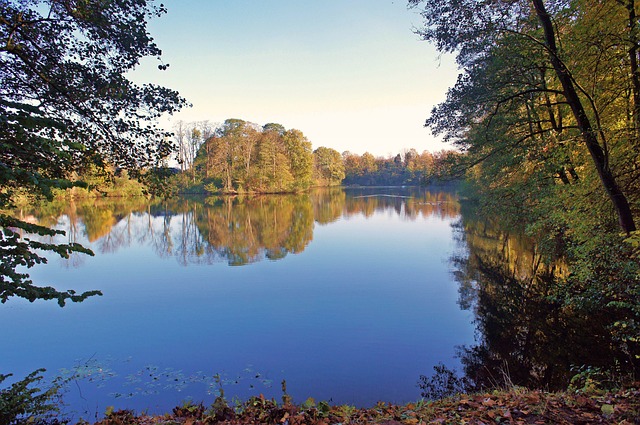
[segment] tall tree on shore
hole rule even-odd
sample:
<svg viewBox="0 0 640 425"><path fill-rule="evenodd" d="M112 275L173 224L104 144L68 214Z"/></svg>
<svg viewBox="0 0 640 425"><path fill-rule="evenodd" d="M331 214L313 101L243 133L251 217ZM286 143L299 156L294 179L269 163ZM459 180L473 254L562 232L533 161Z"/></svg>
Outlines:
<svg viewBox="0 0 640 425"><path fill-rule="evenodd" d="M441 52L455 53L462 71L455 86L449 90L447 101L436 107L426 125L468 151L472 163L483 163L484 170L497 176L504 182L530 178L532 190L554 180L561 185L584 184L585 179L598 184L615 212L620 230L628 234L637 229L629 197L637 191L638 167L628 156L638 147L638 104L640 85L637 62L638 47L636 7L633 1L586 0L545 2L541 0L491 1L479 2L471 0L410 0L409 4L421 6L425 25L419 32L426 40L433 41ZM506 170L520 168L520 175L509 175Z"/></svg>
<svg viewBox="0 0 640 425"><path fill-rule="evenodd" d="M188 170L190 165L189 160L189 156L188 154L189 150L187 136L188 131L187 125L183 120L179 120L174 124L173 129L173 136L177 150L176 154L176 158L179 165L181 171L184 172Z"/></svg>
<svg viewBox="0 0 640 425"><path fill-rule="evenodd" d="M164 113L173 113L186 104L176 91L150 84L136 85L126 78L127 73L136 67L143 56L160 57L161 52L147 30L147 19L166 13L165 8L146 0L116 0L105 2L79 2L64 0L0 1L0 155L0 210L11 207L13 197L19 192L51 197L51 189L71 187L71 173L89 165L101 167L108 163L117 168L135 170L154 165L172 150L169 134L159 130L153 122ZM0 300L4 301L13 296L35 299L57 299L62 306L66 300L80 301L95 292L82 294L35 286L26 273L15 271L18 265L32 266L47 260L34 249L42 249L66 257L74 251L89 252L76 244L59 245L37 242L20 236L21 231L55 236L61 232L23 222L2 214L0 218ZM166 70L169 64L160 63L159 68Z"/></svg>
<svg viewBox="0 0 640 425"><path fill-rule="evenodd" d="M288 160L289 158L289 167L295 183L296 188L304 190L310 187L312 178L313 164L312 145L300 130L293 129L285 132L282 136L282 140L286 149Z"/></svg>
<svg viewBox="0 0 640 425"><path fill-rule="evenodd" d="M313 152L314 164L314 177L321 185L339 185L345 177L345 168L342 156L339 152L333 149L325 147L320 147Z"/></svg>
<svg viewBox="0 0 640 425"><path fill-rule="evenodd" d="M461 71L455 86L449 89L446 101L435 107L426 125L466 151L467 176L484 195L481 204L492 214L500 216L501 225L533 237L545 263L561 260L568 266L568 276L554 278L553 284L563 302L586 315L605 310L618 319L606 325L635 362L638 358L637 343L640 339L640 266L637 249L638 237L634 215L640 211L640 164L638 160L638 104L640 89L638 74L638 23L636 2L624 0L515 0L511 1L493 0L410 0L412 4L422 6L425 26L420 32L424 38L434 42L440 51L454 53Z"/></svg>
<svg viewBox="0 0 640 425"><path fill-rule="evenodd" d="M599 132L588 115L583 101L578 93L577 82L572 77L571 72L561 55L557 43L557 39L550 14L542 0L532 0L535 10L544 32L544 39L545 47L549 60L562 87L561 91L572 112L583 141L588 150L603 186L616 210L621 228L628 234L636 229L632 212L626 196L622 191L612 170L607 157L609 153L605 152L607 142L604 132ZM596 122L600 121L600 110L594 105L592 112ZM631 77L637 77L636 72L630 72ZM632 109L636 111L635 105ZM633 25L638 25L634 21ZM637 49L637 45L632 47ZM590 101L587 97L586 102Z"/></svg>

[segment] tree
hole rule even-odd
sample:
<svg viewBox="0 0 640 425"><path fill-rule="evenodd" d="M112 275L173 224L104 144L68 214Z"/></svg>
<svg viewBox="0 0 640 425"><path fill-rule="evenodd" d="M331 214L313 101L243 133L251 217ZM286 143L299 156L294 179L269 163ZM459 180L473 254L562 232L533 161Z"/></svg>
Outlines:
<svg viewBox="0 0 640 425"><path fill-rule="evenodd" d="M328 185L339 185L345 177L345 171L343 159L339 152L333 149L324 147L320 147L313 152L314 162L314 171L316 179Z"/></svg>
<svg viewBox="0 0 640 425"><path fill-rule="evenodd" d="M313 166L313 161L312 146L302 132L295 129L285 131L282 138L289 160L289 167L295 182L294 185L297 190L307 190L311 185Z"/></svg>
<svg viewBox="0 0 640 425"><path fill-rule="evenodd" d="M561 57L557 44L556 35L551 18L542 0L532 0L537 15L544 31L545 49L558 79L562 87L562 93L571 109L585 144L591 156L601 182L616 210L620 226L627 234L636 230L633 215L626 196L621 190L615 177L609 165L606 152L606 141L603 135L598 136L597 128L593 126L585 108L583 100L579 96L576 85L566 64ZM599 113L595 107L593 111L597 122ZM632 72L632 76L637 78L637 72ZM637 59L632 54L632 60ZM636 26L636 22L631 23Z"/></svg>
<svg viewBox="0 0 640 425"><path fill-rule="evenodd" d="M282 135L284 134L286 130L284 126L278 123L268 123L263 126L263 131L266 132L270 131L274 131L279 134Z"/></svg>
<svg viewBox="0 0 640 425"><path fill-rule="evenodd" d="M631 243L638 235L634 218L640 202L640 169L637 162L640 129L638 122L640 83L638 72L638 21L635 1L577 0L544 1L540 0L488 1L460 0L426 1L412 0L411 4L422 4L425 28L420 31L424 38L435 42L440 51L455 53L461 72L455 86L449 89L446 101L435 107L426 124L464 151L468 178L483 195L481 202L486 212L499 217L502 225L513 231L522 231L534 238L543 262L564 261L570 272L553 283L563 304L587 317L607 308L615 312L617 319L605 325L624 346L633 347L640 337L639 317L640 263Z"/></svg>
<svg viewBox="0 0 640 425"><path fill-rule="evenodd" d="M191 124L189 129L187 133L188 145L187 156L188 168L191 172L192 175L192 179L195 183L195 170L194 165L197 152L200 147L202 143L202 133L196 124Z"/></svg>
<svg viewBox="0 0 640 425"><path fill-rule="evenodd" d="M189 169L189 147L187 137L188 132L187 125L183 120L180 120L175 123L173 127L174 133L174 140L177 146L177 160L180 166L180 170L184 172Z"/></svg>
<svg viewBox="0 0 640 425"><path fill-rule="evenodd" d="M260 190L264 192L285 192L293 190L294 181L294 177L291 173L289 159L286 154L286 149L283 143L283 138L279 128L270 126L262 133L257 145L257 178L259 181Z"/></svg>
<svg viewBox="0 0 640 425"><path fill-rule="evenodd" d="M599 0L561 1L545 5L543 0L489 1L479 3L471 0L453 1L409 0L412 5L422 4L425 27L419 33L427 40L434 41L440 51L456 53L462 72L455 87L451 88L446 101L434 109L426 124L470 152L471 164L488 162L495 175L518 166L526 171L520 174L531 181L530 188L548 186L551 178L564 185L574 184L579 178L577 165L584 166L584 173L594 175L617 216L620 230L628 234L636 229L629 197L635 190L638 173L628 156L637 146L637 116L640 88L637 60L638 44L637 36L638 24L633 1L608 2ZM508 178L511 182L522 179L515 175Z"/></svg>
<svg viewBox="0 0 640 425"><path fill-rule="evenodd" d="M253 153L258 136L259 126L239 119L228 119L216 129L214 136L209 138L205 144L200 150L199 155L206 164L206 178L210 175L222 181L224 191L228 192L245 188L250 178Z"/></svg>
<svg viewBox="0 0 640 425"><path fill-rule="evenodd" d="M378 166L376 162L376 158L370 153L369 152L365 152L362 156L362 160L363 172L366 173L374 173L378 170Z"/></svg>
<svg viewBox="0 0 640 425"><path fill-rule="evenodd" d="M462 156L457 152L452 150L444 151L434 154L426 151L419 155L415 149L405 149L403 153L393 156L376 158L371 154L367 152L360 157L347 151L342 154L345 174L343 183L347 185L416 185L425 184L437 180L448 180L461 177L457 174L456 165Z"/></svg>
<svg viewBox="0 0 640 425"><path fill-rule="evenodd" d="M255 162L254 156L256 145L260 137L260 127L253 123L245 123L238 134L236 142L237 147L236 154L238 163L238 167L235 178L236 184L239 188L250 186L253 171L252 166Z"/></svg>
<svg viewBox="0 0 640 425"><path fill-rule="evenodd" d="M363 174L362 160L360 156L356 154L352 153L348 151L342 152L343 161L345 168L345 176L362 176Z"/></svg>
<svg viewBox="0 0 640 425"><path fill-rule="evenodd" d="M32 0L14 1L0 0L0 171L0 210L12 207L12 199L19 191L50 198L52 188L64 188L81 183L71 181L72 174L91 164L101 167L108 163L116 169L130 169L133 173L154 165L171 151L168 134L158 129L153 122L164 113L173 113L186 104L176 91L150 84L137 85L126 78L144 56L160 57L161 52L147 31L147 19L167 12L163 6L154 6L149 0L116 0L105 2L58 0ZM79 301L96 292L78 295L71 291L58 291L53 288L35 286L26 273L16 272L17 265L32 266L47 260L34 249L43 249L65 257L74 251L89 252L76 244L60 245L42 243L20 236L21 231L43 235L53 235L61 232L16 220L7 215L0 215L0 253L2 266L0 270L0 298L3 302L14 295L30 299L57 299L61 306L66 300ZM160 63L159 68L166 70L169 65Z"/></svg>
<svg viewBox="0 0 640 425"><path fill-rule="evenodd" d="M221 135L215 135L208 139L205 145L207 177L212 176L221 180L224 191L228 192L233 189L233 155L234 148L232 138L223 134Z"/></svg>

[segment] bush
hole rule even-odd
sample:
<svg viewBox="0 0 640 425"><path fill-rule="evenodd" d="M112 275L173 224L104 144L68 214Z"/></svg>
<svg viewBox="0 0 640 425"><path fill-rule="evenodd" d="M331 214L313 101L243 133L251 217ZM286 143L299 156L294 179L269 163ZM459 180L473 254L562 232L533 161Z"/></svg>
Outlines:
<svg viewBox="0 0 640 425"><path fill-rule="evenodd" d="M58 383L54 383L47 391L34 386L44 379L41 375L46 369L38 369L30 374L25 378L13 384L9 388L0 389L0 423L9 425L54 423L53 416L59 412L59 408L57 403L61 387ZM0 375L0 384L12 375L9 374L7 375ZM59 423L56 419L55 423Z"/></svg>
<svg viewBox="0 0 640 425"><path fill-rule="evenodd" d="M467 392L471 387L470 383L467 378L458 376L455 370L448 369L444 364L440 363L433 367L435 373L428 377L424 375L420 375L418 387L422 390L421 396L428 399L437 400L453 396L457 394Z"/></svg>

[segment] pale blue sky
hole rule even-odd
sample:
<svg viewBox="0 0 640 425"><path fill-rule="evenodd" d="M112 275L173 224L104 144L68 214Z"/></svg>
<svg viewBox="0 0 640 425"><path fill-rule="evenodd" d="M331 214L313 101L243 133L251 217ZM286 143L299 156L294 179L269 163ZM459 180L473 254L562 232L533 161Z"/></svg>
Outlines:
<svg viewBox="0 0 640 425"><path fill-rule="evenodd" d="M168 71L158 71L156 60L145 61L134 75L136 81L151 81L176 89L192 103L192 107L171 118L170 127L175 120L223 122L226 118L240 118L260 124L274 122L303 131L315 148L322 146L361 154L368 151L376 155L396 154L406 148L435 151L449 146L438 142L422 125L433 105L443 100L447 89L455 82L457 71L451 57L439 57L434 48L413 33L413 28L420 25L420 18L414 10L408 10L404 0L322 0L315 2L292 0L165 0L169 13L151 22L150 30L163 52L163 61L170 64Z"/></svg>

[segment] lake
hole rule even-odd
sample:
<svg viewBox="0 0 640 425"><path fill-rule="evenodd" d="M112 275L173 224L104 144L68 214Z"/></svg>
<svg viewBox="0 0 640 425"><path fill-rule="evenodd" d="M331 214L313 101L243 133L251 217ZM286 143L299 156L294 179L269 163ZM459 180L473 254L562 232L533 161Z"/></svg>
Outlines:
<svg viewBox="0 0 640 425"><path fill-rule="evenodd" d="M439 363L458 369L457 347L473 345L475 328L473 312L461 309L454 259L467 255L454 224L460 221L460 206L453 192L413 188L319 189L308 194L243 197L188 198L150 203L145 199L57 202L39 210L21 212L22 218L67 231L58 242L79 242L95 251L95 256L75 254L68 260L52 257L49 263L29 270L35 283L80 291L99 289L105 294L60 309L54 301L31 303L13 298L0 307L0 319L5 324L0 373L13 373L20 378L39 367L47 368L46 377L69 377L64 400L71 417L100 418L107 406L163 413L186 400L210 404L222 386L227 399L262 394L280 400L282 380L297 403L309 398L369 407L379 401L402 403L419 399L418 378Z"/></svg>

